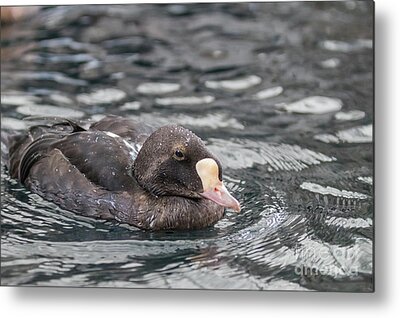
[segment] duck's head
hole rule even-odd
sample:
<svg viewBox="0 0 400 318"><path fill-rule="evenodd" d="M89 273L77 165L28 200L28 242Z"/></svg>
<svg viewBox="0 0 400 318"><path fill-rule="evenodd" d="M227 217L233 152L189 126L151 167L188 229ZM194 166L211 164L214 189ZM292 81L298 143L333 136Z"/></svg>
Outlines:
<svg viewBox="0 0 400 318"><path fill-rule="evenodd" d="M150 135L143 145L139 152L134 164L133 173L139 184L145 189L156 196L180 196L195 199L208 199L223 207L230 208L238 212L240 211L240 204L228 191L225 186L222 179L222 170L220 162L214 155L209 152L201 139L190 131L180 126L173 125L169 125L160 128Z"/></svg>

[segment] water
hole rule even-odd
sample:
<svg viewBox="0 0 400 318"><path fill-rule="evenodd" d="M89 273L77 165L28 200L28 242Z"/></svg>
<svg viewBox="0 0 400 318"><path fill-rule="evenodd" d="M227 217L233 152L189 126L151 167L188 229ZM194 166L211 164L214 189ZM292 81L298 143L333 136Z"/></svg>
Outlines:
<svg viewBox="0 0 400 318"><path fill-rule="evenodd" d="M2 59L1 74L2 129L24 129L32 123L22 120L26 115L61 115L80 120L101 118L104 113L118 114L158 125L176 122L196 132L222 160L227 186L241 202L242 213L227 212L225 217L213 227L196 231L145 232L130 226L78 216L42 199L11 179L3 165L1 171L2 211L1 272L3 285L130 287L345 291L371 291L373 287L373 149L372 144L373 100L372 4L359 1L351 3L312 3L157 5L53 7L44 8L27 21L1 28Z"/></svg>

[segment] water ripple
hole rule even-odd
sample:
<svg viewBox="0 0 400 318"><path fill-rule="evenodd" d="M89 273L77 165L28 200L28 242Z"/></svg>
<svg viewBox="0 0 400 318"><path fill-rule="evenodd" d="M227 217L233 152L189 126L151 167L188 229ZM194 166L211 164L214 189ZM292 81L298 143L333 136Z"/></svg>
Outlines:
<svg viewBox="0 0 400 318"><path fill-rule="evenodd" d="M330 157L320 153L307 149L302 148L296 145L279 144L259 142L253 142L249 140L239 140L235 139L229 140L209 139L210 145L208 147L225 159L224 165L232 169L239 169L251 167L256 164L267 165L269 171L289 170L299 171L313 165L317 165L323 162L331 162L337 160L333 157Z"/></svg>
<svg viewBox="0 0 400 318"><path fill-rule="evenodd" d="M280 108L288 112L298 113L305 114L323 114L338 111L342 108L342 102L340 99L320 96L311 96L289 104L278 105Z"/></svg>
<svg viewBox="0 0 400 318"><path fill-rule="evenodd" d="M55 116L75 118L80 118L84 116L84 112L77 110L58 106L46 105L33 104L31 105L19 106L16 110L18 113L29 116Z"/></svg>
<svg viewBox="0 0 400 318"><path fill-rule="evenodd" d="M137 89L138 92L145 95L161 95L171 93L179 90L181 86L179 85L181 84L173 83L163 83L150 82L146 83L143 83L138 86Z"/></svg>
<svg viewBox="0 0 400 318"><path fill-rule="evenodd" d="M126 93L123 91L118 89L112 88L109 88L105 89L100 89L88 94L79 94L77 97L77 101L88 105L101 104L108 104L114 102L120 101L126 97Z"/></svg>
<svg viewBox="0 0 400 318"><path fill-rule="evenodd" d="M257 85L261 83L262 79L258 76L254 75L250 75L242 78L228 80L214 81L206 81L204 85L208 88L215 89L223 89L236 91L237 90L244 90Z"/></svg>
<svg viewBox="0 0 400 318"><path fill-rule="evenodd" d="M369 125L360 126L338 131L335 135L329 134L319 134L314 136L314 139L327 143L368 143L372 142L373 132L373 128L371 124Z"/></svg>
<svg viewBox="0 0 400 318"><path fill-rule="evenodd" d="M365 194L355 192L346 190L340 190L329 186L325 187L315 183L309 182L303 182L300 186L301 189L307 190L311 192L318 193L324 195L331 195L337 197L347 198L352 199L365 199L369 198L369 196Z"/></svg>
<svg viewBox="0 0 400 318"><path fill-rule="evenodd" d="M326 40L321 42L320 44L322 48L331 51L345 52L346 53L364 49L372 49L373 47L373 41L368 39L359 39L352 42L348 42L333 40Z"/></svg>

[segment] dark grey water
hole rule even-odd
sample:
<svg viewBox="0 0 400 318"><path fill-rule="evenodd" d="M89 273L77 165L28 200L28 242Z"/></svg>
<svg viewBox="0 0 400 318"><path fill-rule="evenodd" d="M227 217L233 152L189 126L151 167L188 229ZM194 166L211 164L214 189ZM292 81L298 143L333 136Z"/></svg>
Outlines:
<svg viewBox="0 0 400 318"><path fill-rule="evenodd" d="M139 119L157 125L174 122L184 125L197 133L222 160L228 188L237 196L243 207L241 214L229 213L211 229L187 232L145 232L126 225L84 218L63 210L32 193L10 178L3 164L1 172L2 223L1 254L1 281L4 285L135 287L345 291L371 291L373 287L373 153L372 134L373 112L373 3L352 1L344 2L251 4L91 6L45 7L28 20L1 28L1 79L2 129L25 129L30 123L21 119L30 115L53 115L95 120L108 113Z"/></svg>

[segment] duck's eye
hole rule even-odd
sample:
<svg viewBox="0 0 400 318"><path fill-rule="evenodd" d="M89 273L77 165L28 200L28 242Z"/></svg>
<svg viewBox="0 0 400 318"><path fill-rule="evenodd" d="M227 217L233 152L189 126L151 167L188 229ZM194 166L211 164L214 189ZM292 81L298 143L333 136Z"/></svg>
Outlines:
<svg viewBox="0 0 400 318"><path fill-rule="evenodd" d="M182 160L184 159L184 155L182 151L178 150L176 150L174 154L174 157L178 160Z"/></svg>

